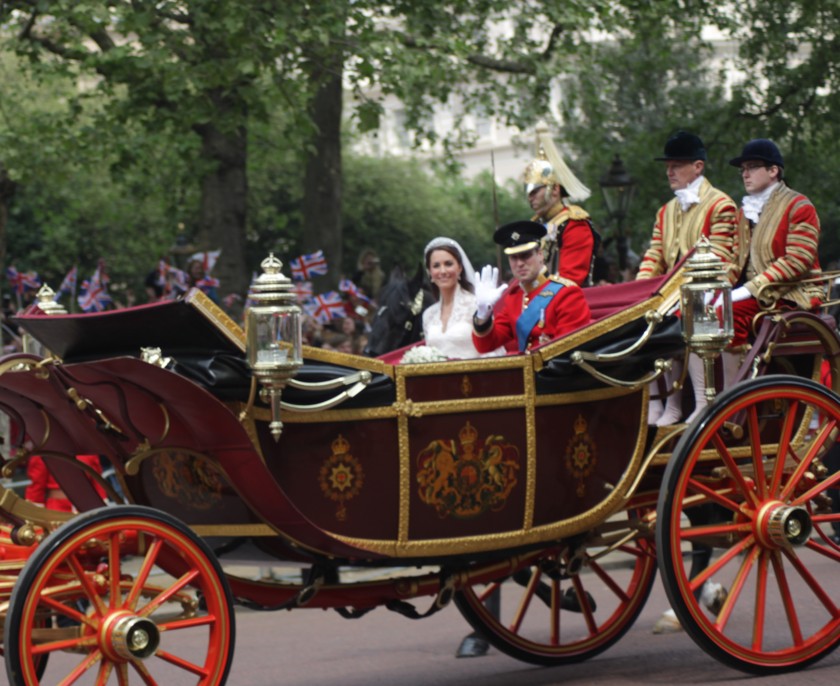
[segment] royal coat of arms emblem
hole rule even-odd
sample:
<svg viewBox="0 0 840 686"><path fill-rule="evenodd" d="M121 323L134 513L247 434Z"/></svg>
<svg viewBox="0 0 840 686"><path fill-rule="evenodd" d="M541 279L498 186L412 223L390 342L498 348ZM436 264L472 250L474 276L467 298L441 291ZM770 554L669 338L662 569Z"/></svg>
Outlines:
<svg viewBox="0 0 840 686"><path fill-rule="evenodd" d="M433 507L441 518L449 517L467 519L476 517L487 511L498 511L504 507L510 494L518 482L516 475L520 467L518 448L506 442L503 436L491 435L479 442L478 431L468 422L459 432L457 445L454 440L439 439L431 442L417 457L418 466L417 481L419 485L418 493L423 502Z"/></svg>

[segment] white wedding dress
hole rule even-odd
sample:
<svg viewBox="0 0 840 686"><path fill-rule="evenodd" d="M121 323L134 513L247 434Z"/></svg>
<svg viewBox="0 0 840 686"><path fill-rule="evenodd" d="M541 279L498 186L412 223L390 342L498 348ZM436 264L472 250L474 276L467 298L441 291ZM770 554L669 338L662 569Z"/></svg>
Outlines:
<svg viewBox="0 0 840 686"><path fill-rule="evenodd" d="M423 328L426 345L434 348L450 359L466 359L480 357L472 342L473 316L476 310L476 302L474 294L466 291L458 284L455 289L453 308L444 332L441 317L441 304L439 300L423 312ZM484 356L494 356L505 352L501 349Z"/></svg>

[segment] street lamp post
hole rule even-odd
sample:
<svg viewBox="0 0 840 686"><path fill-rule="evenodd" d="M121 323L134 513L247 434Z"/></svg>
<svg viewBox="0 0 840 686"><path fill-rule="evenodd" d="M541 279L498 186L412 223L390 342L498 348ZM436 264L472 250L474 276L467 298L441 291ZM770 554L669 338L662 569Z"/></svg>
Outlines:
<svg viewBox="0 0 840 686"><path fill-rule="evenodd" d="M616 153L609 169L601 178L599 182L604 198L610 220L614 219L616 226L616 239L619 264L619 270L623 273L627 266L628 243L627 238L624 234L624 221L635 191L636 182L628 173L618 153Z"/></svg>

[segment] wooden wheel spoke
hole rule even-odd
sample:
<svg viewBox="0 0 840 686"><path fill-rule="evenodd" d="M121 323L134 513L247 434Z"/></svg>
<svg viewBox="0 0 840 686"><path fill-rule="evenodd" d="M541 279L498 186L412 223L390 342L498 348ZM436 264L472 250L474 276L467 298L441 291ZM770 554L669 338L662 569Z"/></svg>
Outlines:
<svg viewBox="0 0 840 686"><path fill-rule="evenodd" d="M779 497L783 501L789 500L805 474L809 469L814 459L820 451L831 431L836 426L836 422L832 421L826 423L821 426L811 443L805 455L799 462L796 468L784 487ZM823 488L822 484L817 484L806 493L816 492L820 492Z"/></svg>
<svg viewBox="0 0 840 686"><path fill-rule="evenodd" d="M113 663L109 661L103 661L100 666L96 682L96 686L106 686L114 667Z"/></svg>
<svg viewBox="0 0 840 686"><path fill-rule="evenodd" d="M214 615L209 614L203 616L174 620L156 624L161 631L172 631L210 625L214 624L219 619Z"/></svg>
<svg viewBox="0 0 840 686"><path fill-rule="evenodd" d="M81 648L96 646L96 638L92 636L83 637L78 635L77 630L73 629L74 636L67 638L60 638L57 640L39 642L31 647L31 654L36 655L45 654L58 651L63 651ZM60 636L64 636L61 629L57 629L53 631Z"/></svg>
<svg viewBox="0 0 840 686"><path fill-rule="evenodd" d="M524 591L518 607L510 626L510 630L514 633L518 633L521 627L522 622L532 601L541 578L541 571L536 567L530 579L527 586Z"/></svg>
<svg viewBox="0 0 840 686"><path fill-rule="evenodd" d="M158 651L155 656L184 670L201 677L206 677L209 673L207 668L197 665L185 659L176 656L168 652L159 650Z"/></svg>
<svg viewBox="0 0 840 686"><path fill-rule="evenodd" d="M816 496L832 488L837 488L840 483L840 471L834 473L831 477L821 481L791 501L793 505L803 505ZM840 515L835 514L833 515L828 515L826 521L832 521L840 517Z"/></svg>
<svg viewBox="0 0 840 686"><path fill-rule="evenodd" d="M764 635L764 625L767 602L767 577L768 555L766 551L760 555L756 571L756 582L752 645L752 650L761 650L763 645Z"/></svg>
<svg viewBox="0 0 840 686"><path fill-rule="evenodd" d="M146 665L144 662L136 660L131 660L130 664L138 674L146 686L159 686L158 682L153 678ZM160 657L163 651L159 651L155 654Z"/></svg>
<svg viewBox="0 0 840 686"><path fill-rule="evenodd" d="M752 528L749 522L743 523L728 523L705 525L692 526L681 530L681 537L688 540L695 540L713 537L718 537L723 534L741 534L750 533Z"/></svg>
<svg viewBox="0 0 840 686"><path fill-rule="evenodd" d="M579 607L589 630L590 634L595 635L598 629L597 623L595 619L585 591L579 575L572 576L572 584L576 594Z"/></svg>
<svg viewBox="0 0 840 686"><path fill-rule="evenodd" d="M802 632L797 613L793 601L786 573L784 567L778 554L774 554L772 558L773 567L788 623L790 630L793 643L798 646L803 644Z"/></svg>
<svg viewBox="0 0 840 686"><path fill-rule="evenodd" d="M174 581L171 585L149 601L145 606L138 611L138 615L144 617L148 617L157 609L178 592L184 588L198 576L198 570L193 569L187 572L178 579Z"/></svg>
<svg viewBox="0 0 840 686"><path fill-rule="evenodd" d="M731 489L714 489L695 479L689 479L687 486L687 491L693 492L700 496L705 496L700 498L691 495L683 500L684 509L692 506L705 504L708 502L714 502L734 512L739 512L740 508L738 503L726 496L734 491Z"/></svg>
<svg viewBox="0 0 840 686"><path fill-rule="evenodd" d="M787 410L782 423L782 430L779 439L778 446L770 491L771 497L777 497L782 481L786 458L791 446L790 442L793 433L799 401L793 400Z"/></svg>
<svg viewBox="0 0 840 686"><path fill-rule="evenodd" d="M164 542L160 538L154 540L148 549L139 570L132 587L124 603L128 609L135 610L137 602L155 563Z"/></svg>
<svg viewBox="0 0 840 686"><path fill-rule="evenodd" d="M757 485L760 499L764 499L767 494L767 489L761 445L761 435L756 406L751 406L747 414L747 421L751 451L753 458L753 466L755 474L755 481Z"/></svg>
<svg viewBox="0 0 840 686"><path fill-rule="evenodd" d="M592 570L612 593L620 600L626 603L629 599L629 595L616 582L611 575L606 572L598 563L590 562L589 566Z"/></svg>
<svg viewBox="0 0 840 686"><path fill-rule="evenodd" d="M486 602L487 599L495 592L501 588L501 583L497 581L496 582L492 582L486 585L483 591L479 597L482 603Z"/></svg>
<svg viewBox="0 0 840 686"><path fill-rule="evenodd" d="M122 600L122 596L120 588L120 577L121 571L120 552L121 546L120 542L121 532L113 532L110 536L108 555L108 563L110 586L110 594L109 605L112 610L119 607Z"/></svg>
<svg viewBox="0 0 840 686"><path fill-rule="evenodd" d="M784 551L784 555L829 613L832 618L837 619L840 615L840 611L836 605L810 571L805 566L795 551ZM820 553L833 552L828 550L823 546L819 546L810 541L807 546L810 549L818 549ZM779 565L780 570L783 572L783 568Z"/></svg>
<svg viewBox="0 0 840 686"><path fill-rule="evenodd" d="M753 534L739 541L716 560L708 565L706 569L690 580L690 587L692 592L696 592L706 581L721 570L732 560L748 548L754 546L755 541ZM730 597L732 595L730 590Z"/></svg>
<svg viewBox="0 0 840 686"><path fill-rule="evenodd" d="M74 553L69 555L67 561L71 569L79 580L88 598L92 603L100 615L104 614L107 610L101 596L94 587L90 576L85 570L77 555Z"/></svg>
<svg viewBox="0 0 840 686"><path fill-rule="evenodd" d="M736 603L742 592L750 571L754 565L760 553L759 548L755 545L743 559L733 582L729 590L729 593L715 622L715 626L723 633L734 609Z"/></svg>
<svg viewBox="0 0 840 686"><path fill-rule="evenodd" d="M39 599L39 603L48 607L56 612L77 622L84 623L90 626L95 626L96 622L86 615L75 608L67 605L51 597L47 594L43 594Z"/></svg>
<svg viewBox="0 0 840 686"><path fill-rule="evenodd" d="M103 656L97 648L90 653L63 679L59 682L58 686L71 686L100 660Z"/></svg>
<svg viewBox="0 0 840 686"><path fill-rule="evenodd" d="M712 442L720 457L724 464L727 468L731 477L743 496L753 507L757 507L758 503L758 498L755 492L746 482L735 460L724 442L722 437L718 431L712 437Z"/></svg>

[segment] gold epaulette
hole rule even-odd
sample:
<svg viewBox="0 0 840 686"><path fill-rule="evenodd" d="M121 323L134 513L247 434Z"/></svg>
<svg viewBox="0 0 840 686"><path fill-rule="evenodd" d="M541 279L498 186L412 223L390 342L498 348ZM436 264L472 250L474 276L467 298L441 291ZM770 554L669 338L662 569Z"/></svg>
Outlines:
<svg viewBox="0 0 840 686"><path fill-rule="evenodd" d="M568 205L564 211L560 213L560 217L563 217L562 221L566 221L564 215L568 214L568 219L575 220L582 220L589 219L590 215L581 207L574 205Z"/></svg>
<svg viewBox="0 0 840 686"><path fill-rule="evenodd" d="M550 280L561 284L565 286L577 286L577 284L573 281L564 277L554 274L549 277Z"/></svg>

